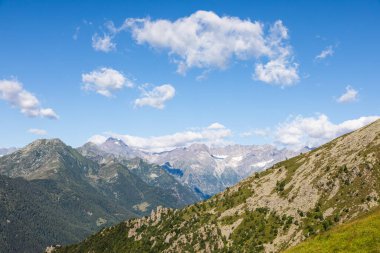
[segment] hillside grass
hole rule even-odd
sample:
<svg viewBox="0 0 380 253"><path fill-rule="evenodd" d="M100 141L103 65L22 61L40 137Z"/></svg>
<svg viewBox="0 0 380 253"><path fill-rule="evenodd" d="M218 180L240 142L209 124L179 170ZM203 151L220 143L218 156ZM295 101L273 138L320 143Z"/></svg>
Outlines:
<svg viewBox="0 0 380 253"><path fill-rule="evenodd" d="M343 225L340 225L326 232L316 236L296 246L285 251L284 253L311 253L315 252L322 253L339 252L362 253L374 253L380 252L380 208L377 208L376 210L365 216Z"/></svg>

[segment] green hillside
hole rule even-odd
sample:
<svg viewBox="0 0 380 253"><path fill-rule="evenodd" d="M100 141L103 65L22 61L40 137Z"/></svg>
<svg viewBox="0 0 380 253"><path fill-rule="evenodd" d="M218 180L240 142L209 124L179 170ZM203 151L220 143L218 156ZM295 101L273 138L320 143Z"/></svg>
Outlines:
<svg viewBox="0 0 380 253"><path fill-rule="evenodd" d="M353 253L371 253L380 252L380 209L377 209L372 213L347 224L337 226L329 231L316 236L284 252L285 253L322 253L339 252L344 253L348 252Z"/></svg>
<svg viewBox="0 0 380 253"><path fill-rule="evenodd" d="M46 191L45 187L36 182L30 182L20 178L14 179L0 175L0 252L41 252L45 245L63 243L72 243L84 237L95 229L88 224L88 226L84 218L68 213L69 208L60 205L54 201L54 194L50 194Z"/></svg>
<svg viewBox="0 0 380 253"><path fill-rule="evenodd" d="M110 226L123 220L148 214L159 205L171 207L180 207L194 202L195 195L182 199L175 195L175 190L182 191L177 185L171 184L175 179L166 183L166 188L148 184L122 164L111 160L106 163L99 164L83 156L76 150L66 145L58 139L38 140L11 154L0 158L0 253L7 252L42 252L48 245L57 244L68 244L77 242L105 226ZM144 163L144 170L149 171L151 165ZM135 171L140 170L137 164Z"/></svg>

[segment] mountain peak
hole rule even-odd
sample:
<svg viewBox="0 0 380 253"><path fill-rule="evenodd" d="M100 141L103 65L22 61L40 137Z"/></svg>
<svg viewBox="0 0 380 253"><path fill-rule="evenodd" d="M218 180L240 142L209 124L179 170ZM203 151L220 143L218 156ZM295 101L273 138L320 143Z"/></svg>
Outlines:
<svg viewBox="0 0 380 253"><path fill-rule="evenodd" d="M86 161L84 157L81 157L79 153L59 139L55 138L56 139L39 139L11 154L1 157L0 173L12 177L22 177L28 180L37 179L44 179L49 178L59 171L62 172L75 174L80 173L79 167L88 168L93 167L92 161Z"/></svg>
<svg viewBox="0 0 380 253"><path fill-rule="evenodd" d="M209 148L206 144L200 143L193 143L195 144L191 144L188 148L189 150L194 151L203 151L210 152L209 149Z"/></svg>
<svg viewBox="0 0 380 253"><path fill-rule="evenodd" d="M67 147L67 146L63 141L58 138L54 138L52 139L38 139L27 145L25 148L21 149L22 150L27 150L34 149L39 147L43 148L41 147Z"/></svg>
<svg viewBox="0 0 380 253"><path fill-rule="evenodd" d="M93 157L103 156L107 154L128 159L136 157L143 157L143 152L139 150L129 146L124 142L120 139L113 137L109 137L106 141L101 144L87 143L78 149L82 155L88 156L89 155Z"/></svg>
<svg viewBox="0 0 380 253"><path fill-rule="evenodd" d="M102 145L106 144L104 145L110 144L117 145L121 146L128 147L128 145L120 139L112 137L110 137L102 144Z"/></svg>
<svg viewBox="0 0 380 253"><path fill-rule="evenodd" d="M31 143L30 144L36 145L53 144L63 144L65 145L63 141L58 138L53 138L51 139L38 139L34 141Z"/></svg>

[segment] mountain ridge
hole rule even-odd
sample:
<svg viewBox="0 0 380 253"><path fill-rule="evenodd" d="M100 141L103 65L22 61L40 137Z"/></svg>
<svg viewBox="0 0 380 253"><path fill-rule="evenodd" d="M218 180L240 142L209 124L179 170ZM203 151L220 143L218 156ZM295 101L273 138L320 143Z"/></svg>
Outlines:
<svg viewBox="0 0 380 253"><path fill-rule="evenodd" d="M338 225L351 221L360 215L368 212L379 206L380 180L380 119L376 122L335 139L316 149L276 164L265 171L257 173L207 200L182 209L159 208L148 216L138 219L129 220L113 227L107 228L78 244L55 250L59 252L109 252L113 251L134 252L158 251L163 252L207 252L232 250L238 252L279 252L297 244L306 239Z"/></svg>
<svg viewBox="0 0 380 253"><path fill-rule="evenodd" d="M60 139L39 139L10 154L0 157L0 174L2 181L1 207L3 207L0 224L6 229L0 231L0 237L4 239L1 243L2 248L10 249L6 252L40 252L45 248L47 243L72 243L81 239L104 226L114 224L128 218L137 217L148 213L157 206L180 207L194 202L199 199L189 191L184 192L182 186L176 185L177 181L168 175L166 188L146 182L133 172L125 165L110 158L98 163L83 156L75 149L65 144ZM24 233L22 226L14 220L24 221L24 226L34 228L34 234L30 231ZM153 165L143 164L146 170L153 169ZM20 235L24 240L14 240L13 235ZM6 222L8 220L18 226L13 226ZM139 163L134 171L140 170ZM24 199L23 194L29 197Z"/></svg>
<svg viewBox="0 0 380 253"><path fill-rule="evenodd" d="M163 166L164 168L169 169L166 165L168 162L178 173L174 175L180 183L191 188L195 192L200 191L208 196L213 195L236 183L254 172L259 171L271 166L275 163L294 156L300 153L284 149L278 149L272 145L241 145L235 144L222 147L210 147L201 143L194 143L186 147L176 148L172 150L156 153L151 153L126 145L122 140L110 137L104 142L100 144L96 144L89 142L78 148L79 153L89 158L100 160L106 157L113 156L119 159L128 159L138 157L146 161ZM303 153L306 149L299 151ZM183 176L178 177L179 173Z"/></svg>

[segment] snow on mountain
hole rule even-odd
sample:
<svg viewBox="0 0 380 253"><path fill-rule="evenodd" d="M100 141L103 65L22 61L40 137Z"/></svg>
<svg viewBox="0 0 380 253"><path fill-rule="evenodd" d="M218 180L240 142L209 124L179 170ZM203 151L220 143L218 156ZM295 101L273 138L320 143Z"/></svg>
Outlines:
<svg viewBox="0 0 380 253"><path fill-rule="evenodd" d="M211 195L221 191L257 171L263 170L278 162L299 154L299 152L295 152L284 149L278 149L274 146L270 145L230 145L222 147L209 147L204 144L194 144L188 147L175 149L171 151L155 154L148 155L143 158L153 163L162 164L168 163L173 167L179 169L183 172L183 176L178 179L183 183L189 184L193 188L197 188L206 194Z"/></svg>
<svg viewBox="0 0 380 253"><path fill-rule="evenodd" d="M278 162L299 154L299 152L295 152L285 149L279 149L272 145L230 145L222 147L210 147L204 144L195 143L187 147L177 148L173 150L159 153L149 153L127 145L122 140L110 138L103 143L99 144L94 144L88 143L81 147L82 153L90 152L94 156L99 155L104 158L108 154L125 159L131 159L137 157L144 159L150 163L154 163L162 166L167 172L171 174L181 183L190 187L195 191L208 196L219 192L245 178L255 172L263 170Z"/></svg>

